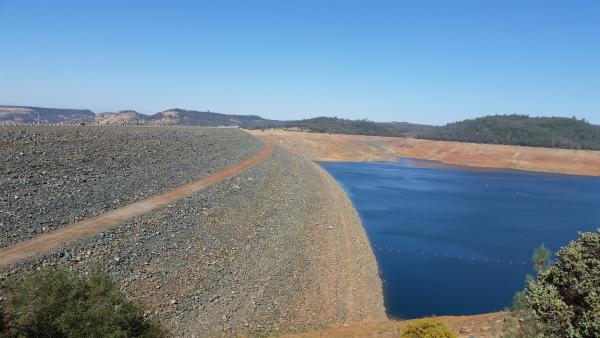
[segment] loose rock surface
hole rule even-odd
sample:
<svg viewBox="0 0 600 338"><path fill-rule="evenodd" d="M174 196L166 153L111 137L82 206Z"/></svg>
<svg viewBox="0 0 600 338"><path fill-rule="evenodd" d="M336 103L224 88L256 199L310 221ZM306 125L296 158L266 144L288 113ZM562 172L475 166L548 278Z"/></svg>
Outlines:
<svg viewBox="0 0 600 338"><path fill-rule="evenodd" d="M247 134L235 129L191 128L182 127L162 128L142 128L40 127L0 127L0 157L3 161L0 171L0 248L63 226L145 198L221 170L250 157L260 149L261 143Z"/></svg>
<svg viewBox="0 0 600 338"><path fill-rule="evenodd" d="M315 164L277 147L269 159L255 167L164 208L156 210L99 234L72 243L32 260L23 262L0 271L0 279L43 266L62 266L85 273L96 265L108 270L130 297L144 300L150 307L147 315L160 317L173 336L197 337L268 333L308 328L325 324L385 319L381 286L374 257L357 215L343 191L326 172ZM259 144L255 139L245 139L239 131L216 130L224 135L240 133L236 142L230 141L222 154L235 153L242 159Z"/></svg>

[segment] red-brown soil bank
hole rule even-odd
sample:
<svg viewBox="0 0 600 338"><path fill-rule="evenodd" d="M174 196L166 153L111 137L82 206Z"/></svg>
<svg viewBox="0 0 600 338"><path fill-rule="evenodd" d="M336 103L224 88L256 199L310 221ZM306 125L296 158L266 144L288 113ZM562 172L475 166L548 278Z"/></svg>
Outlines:
<svg viewBox="0 0 600 338"><path fill-rule="evenodd" d="M313 160L330 161L385 161L394 160L400 157L405 157L438 161L449 164L489 168L502 168L554 173L600 176L600 151L539 148L514 146L422 140L409 138L326 134L279 130L270 130L260 131L256 130L251 133L265 140L278 144L303 155Z"/></svg>

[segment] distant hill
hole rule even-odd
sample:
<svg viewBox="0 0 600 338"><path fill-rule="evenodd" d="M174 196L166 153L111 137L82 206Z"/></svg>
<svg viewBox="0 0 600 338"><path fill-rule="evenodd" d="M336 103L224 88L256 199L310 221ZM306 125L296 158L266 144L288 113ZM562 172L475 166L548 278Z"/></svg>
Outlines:
<svg viewBox="0 0 600 338"><path fill-rule="evenodd" d="M89 110L67 109L46 108L36 107L0 105L0 122L20 124L27 123L38 123L42 124L57 123L63 123L78 124L84 122L89 121L95 117L95 114Z"/></svg>
<svg viewBox="0 0 600 338"><path fill-rule="evenodd" d="M423 131L416 136L419 138L435 140L514 145L538 147L560 148L600 150L600 126L590 124L584 120L579 120L575 118L543 117L530 117L526 115L496 115L466 120Z"/></svg>
<svg viewBox="0 0 600 338"><path fill-rule="evenodd" d="M9 124L59 124L76 125L80 124L103 125L140 125L163 126L238 126L244 128L258 128L273 127L283 125L282 121L269 120L253 115L233 115L210 112L179 109L171 109L151 115L144 115L132 110L126 110L115 113L102 113L97 115L89 110L61 109L18 106L6 106L0 106L0 123Z"/></svg>
<svg viewBox="0 0 600 338"><path fill-rule="evenodd" d="M376 122L364 119L352 120L334 117L321 117L292 121L269 120L255 115L235 115L175 108L151 115L144 115L132 110L126 110L115 113L104 113L96 115L91 110L44 108L36 107L0 105L0 124L58 124L77 125L81 124L98 125L191 126L236 126L249 129L270 128L293 128L322 133L407 137L435 140L557 148L600 150L600 126L591 124L586 121L573 118L545 117L530 117L526 115L494 115L451 123L444 126L434 126L401 122Z"/></svg>
<svg viewBox="0 0 600 338"><path fill-rule="evenodd" d="M91 122L100 125L146 125L148 116L144 115L132 110L125 110L117 113L102 113L95 116Z"/></svg>
<svg viewBox="0 0 600 338"><path fill-rule="evenodd" d="M171 109L163 112L148 116L149 123L153 125L175 125L198 126L238 126L244 128L252 128L271 127L283 125L282 121L269 120L255 115L235 115L179 109Z"/></svg>
<svg viewBox="0 0 600 338"><path fill-rule="evenodd" d="M421 133L435 127L425 125L413 124L405 122L374 122L366 119L356 120L343 119L335 117L319 117L315 118L285 122L284 128L297 128L314 132L359 135L390 136L409 137L415 137Z"/></svg>
<svg viewBox="0 0 600 338"><path fill-rule="evenodd" d="M95 117L93 123L101 125L140 125L163 126L238 126L244 128L276 127L284 123L279 121L264 119L258 116L252 115L233 115L210 112L187 110L175 108L151 115L145 115L129 110L123 111L116 113L103 113Z"/></svg>
<svg viewBox="0 0 600 338"><path fill-rule="evenodd" d="M375 122L367 120L354 120L326 117L320 117L288 122L282 127L289 128L297 128L310 131L324 133L363 135L408 137L435 140L495 144L503 144L538 147L600 150L600 126L590 124L584 120L573 118L545 117L530 117L526 115L496 115L450 123L444 126L434 126L415 124L403 122Z"/></svg>

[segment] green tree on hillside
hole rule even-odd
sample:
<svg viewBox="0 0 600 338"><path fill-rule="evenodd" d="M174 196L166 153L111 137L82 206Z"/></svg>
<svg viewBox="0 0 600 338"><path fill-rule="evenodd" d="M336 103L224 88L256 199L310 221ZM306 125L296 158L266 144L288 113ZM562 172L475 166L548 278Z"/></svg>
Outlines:
<svg viewBox="0 0 600 338"><path fill-rule="evenodd" d="M543 244L535 250L532 256L532 265L537 277L549 266L551 254L549 249L547 249Z"/></svg>

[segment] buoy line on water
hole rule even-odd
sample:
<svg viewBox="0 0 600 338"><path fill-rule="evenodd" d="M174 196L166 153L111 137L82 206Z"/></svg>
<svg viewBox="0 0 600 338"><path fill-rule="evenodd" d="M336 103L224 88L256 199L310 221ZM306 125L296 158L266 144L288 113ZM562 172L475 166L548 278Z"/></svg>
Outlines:
<svg viewBox="0 0 600 338"><path fill-rule="evenodd" d="M469 256L442 254L444 253L421 251L423 250L411 250L396 248L392 248L388 246L379 246L373 245L374 250L378 252L385 253L401 253L413 255L418 256L424 256L438 258L449 259L453 259L464 262L486 263L491 264L503 264L515 266L524 266L529 264L528 262L520 260L510 260L494 258L484 257Z"/></svg>

